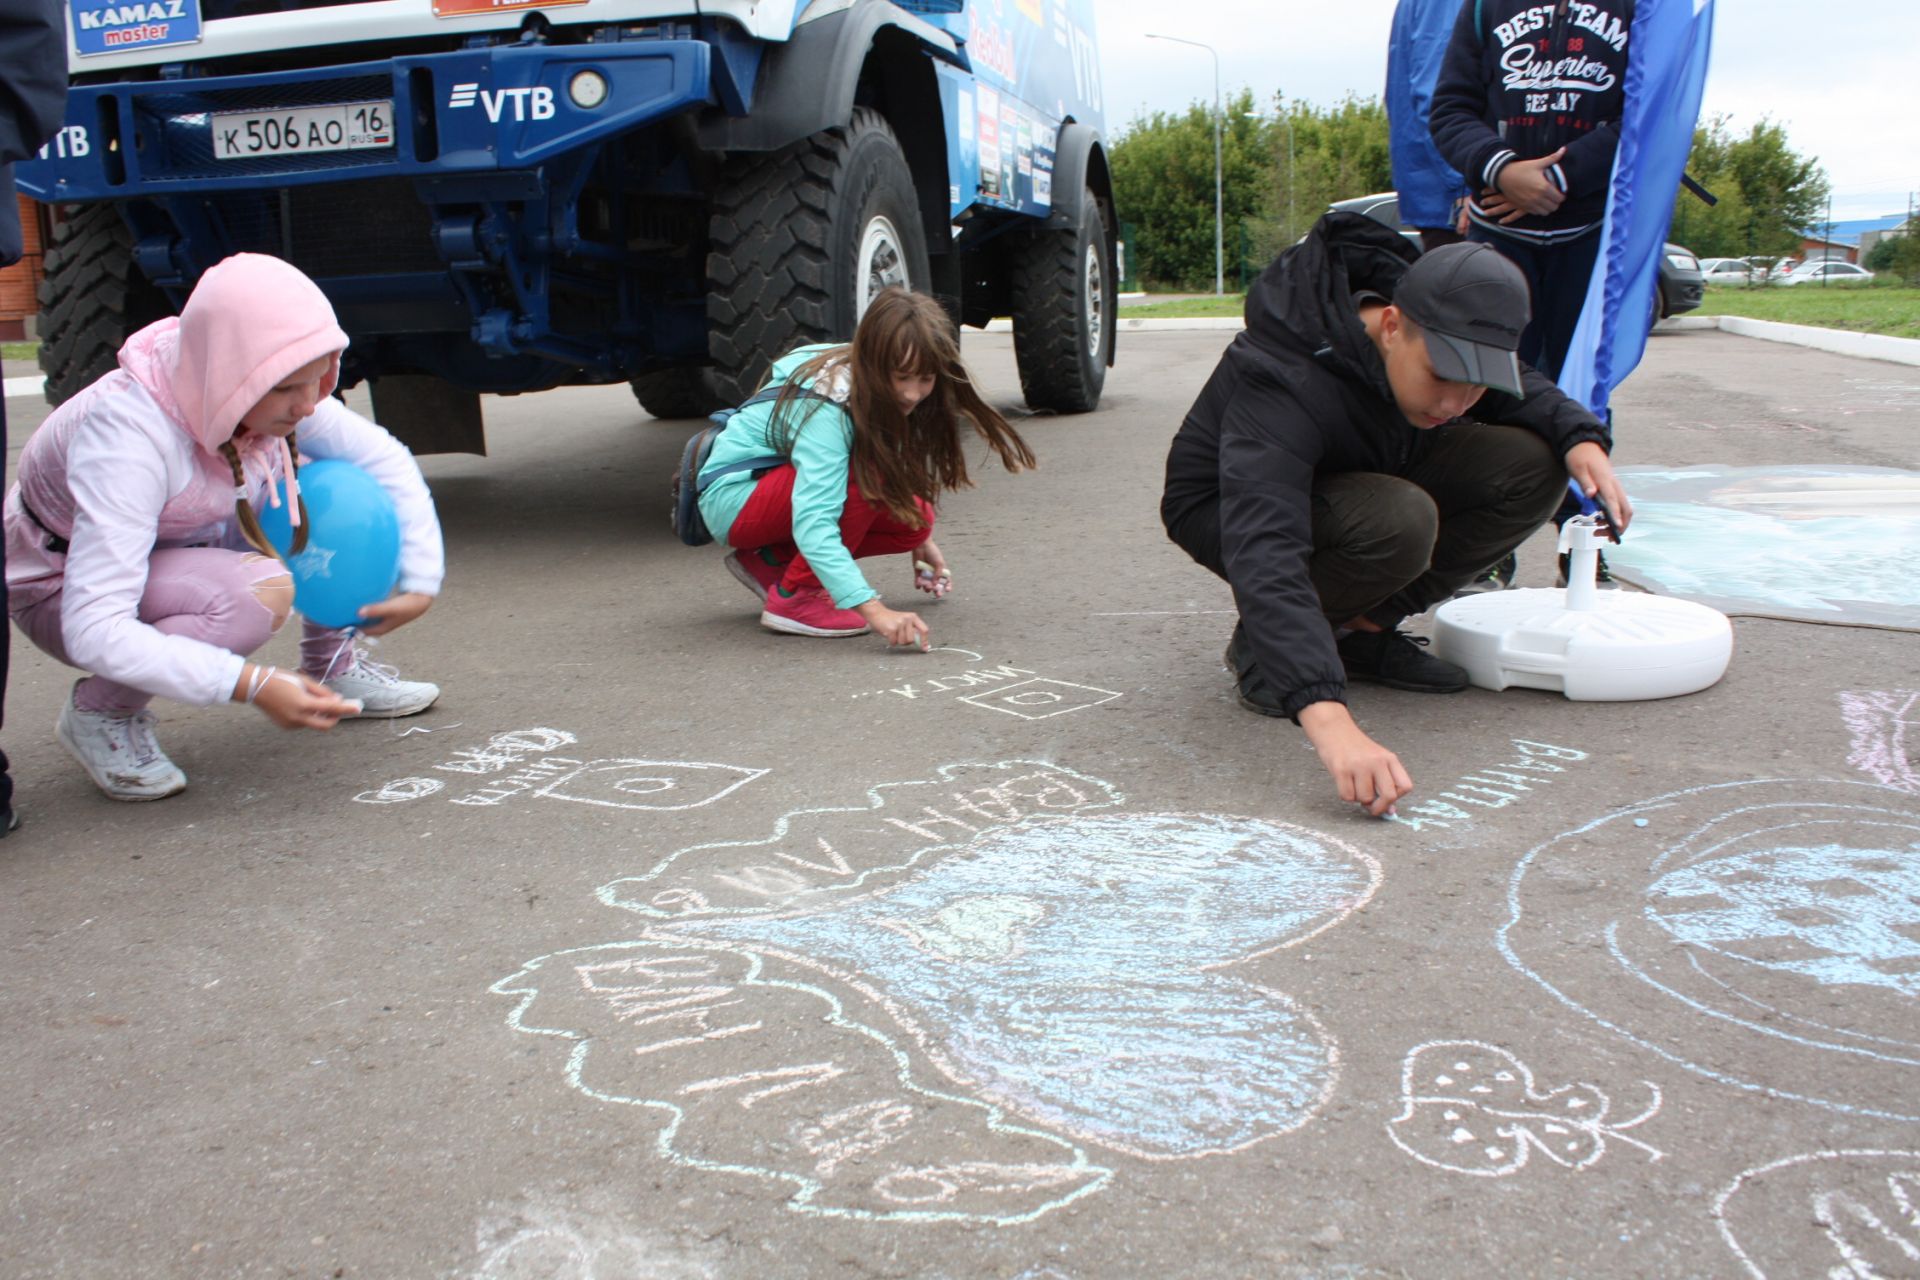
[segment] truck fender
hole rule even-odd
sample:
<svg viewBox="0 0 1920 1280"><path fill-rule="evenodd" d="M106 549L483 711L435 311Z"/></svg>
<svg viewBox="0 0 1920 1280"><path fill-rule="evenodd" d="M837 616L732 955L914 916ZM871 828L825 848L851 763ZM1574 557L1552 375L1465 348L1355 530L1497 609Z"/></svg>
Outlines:
<svg viewBox="0 0 1920 1280"><path fill-rule="evenodd" d="M799 26L788 41L771 49L761 69L751 111L744 117L707 116L699 124L699 143L706 150L760 152L773 151L828 128L844 126L851 117L860 74L877 35L890 27L905 33L934 55L952 56L953 45L946 33L884 0L856 0L850 7Z"/></svg>
<svg viewBox="0 0 1920 1280"><path fill-rule="evenodd" d="M1053 201L1046 225L1050 228L1071 228L1077 226L1084 192L1091 189L1096 196L1111 202L1111 186L1099 132L1088 124L1071 120L1060 127L1056 144L1053 171ZM1110 238L1115 230L1109 227Z"/></svg>

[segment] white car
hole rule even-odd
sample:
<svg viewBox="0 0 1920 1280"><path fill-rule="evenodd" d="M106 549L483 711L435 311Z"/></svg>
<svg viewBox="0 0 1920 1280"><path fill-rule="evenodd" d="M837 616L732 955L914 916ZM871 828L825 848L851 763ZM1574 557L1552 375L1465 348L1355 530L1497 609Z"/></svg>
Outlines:
<svg viewBox="0 0 1920 1280"><path fill-rule="evenodd" d="M1700 266L1707 283L1732 284L1746 284L1754 280L1754 269L1751 264L1737 258L1711 258L1702 260Z"/></svg>
<svg viewBox="0 0 1920 1280"><path fill-rule="evenodd" d="M1773 283L1785 286L1791 286L1814 282L1830 284L1864 284L1873 281L1874 273L1854 264L1837 260L1810 260L1799 265L1783 276L1776 278Z"/></svg>

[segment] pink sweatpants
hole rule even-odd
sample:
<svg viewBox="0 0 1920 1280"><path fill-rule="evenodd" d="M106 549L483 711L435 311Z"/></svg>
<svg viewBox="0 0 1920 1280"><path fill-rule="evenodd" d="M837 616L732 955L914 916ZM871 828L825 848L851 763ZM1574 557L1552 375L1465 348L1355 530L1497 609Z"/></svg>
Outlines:
<svg viewBox="0 0 1920 1280"><path fill-rule="evenodd" d="M271 610L254 594L256 585L287 573L285 567L276 561L226 549L195 547L156 550L150 558L147 583L137 611L138 618L161 632L202 641L244 656L261 647L279 628ZM62 593L57 593L13 613L14 621L35 646L65 664L73 666L65 651L61 623ZM353 662L346 632L305 624L300 649L303 670L315 679L324 679ZM95 675L78 682L73 701L80 710L126 715L146 707L152 694Z"/></svg>

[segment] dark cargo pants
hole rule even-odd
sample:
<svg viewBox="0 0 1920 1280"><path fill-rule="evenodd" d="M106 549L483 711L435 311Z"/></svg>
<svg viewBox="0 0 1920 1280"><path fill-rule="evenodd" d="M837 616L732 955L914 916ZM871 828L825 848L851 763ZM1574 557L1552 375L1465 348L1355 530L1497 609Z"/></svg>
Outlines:
<svg viewBox="0 0 1920 1280"><path fill-rule="evenodd" d="M1522 428L1463 423L1439 428L1423 457L1400 476L1358 471L1317 476L1313 486L1310 575L1327 620L1336 628L1361 615L1387 628L1442 601L1521 543L1552 514L1567 486L1564 464L1540 437ZM1169 530L1169 535L1199 563L1225 578L1218 501L1200 505Z"/></svg>

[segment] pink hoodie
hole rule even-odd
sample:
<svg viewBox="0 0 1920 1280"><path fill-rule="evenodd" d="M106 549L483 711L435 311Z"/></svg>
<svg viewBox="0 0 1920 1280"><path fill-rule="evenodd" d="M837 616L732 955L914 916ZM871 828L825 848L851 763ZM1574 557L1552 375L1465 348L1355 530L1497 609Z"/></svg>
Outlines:
<svg viewBox="0 0 1920 1280"><path fill-rule="evenodd" d="M236 489L231 467L217 450L234 436L242 417L289 373L331 355L321 403L297 432L303 453L346 459L369 471L393 497L402 523L402 589L437 593L444 563L430 496L409 453L386 433L330 398L348 340L322 291L294 266L270 256L240 253L206 271L179 317L163 319L134 334L119 351L119 366L54 410L27 443L4 508L9 603L15 612L62 591L62 637L74 664L131 685L189 701L213 701L232 654L179 637L164 637L136 619L149 554L154 547L232 543ZM254 507L276 500L268 480L291 470L284 441L249 433L238 443ZM66 555L48 549L48 532L72 540ZM218 670L187 647L221 654Z"/></svg>

